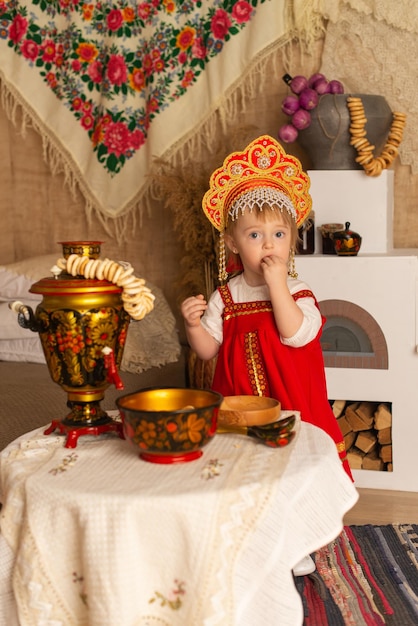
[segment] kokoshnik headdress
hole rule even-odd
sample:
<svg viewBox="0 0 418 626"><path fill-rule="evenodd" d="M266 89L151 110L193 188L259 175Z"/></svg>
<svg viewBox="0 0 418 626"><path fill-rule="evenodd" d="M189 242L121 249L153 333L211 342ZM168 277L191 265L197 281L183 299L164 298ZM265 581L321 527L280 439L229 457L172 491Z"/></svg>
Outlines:
<svg viewBox="0 0 418 626"><path fill-rule="evenodd" d="M286 210L294 219L299 228L310 213L313 202L309 193L310 179L302 169L301 163L296 157L287 154L279 143L269 135L263 135L250 143L242 152L235 152L226 157L222 166L214 171L210 178L210 187L203 197L202 206L207 218L220 233L219 272L219 280L224 283L228 276L225 265L225 254L224 233L229 220L234 221L247 209L251 211L256 205L261 211L265 204L273 209Z"/></svg>

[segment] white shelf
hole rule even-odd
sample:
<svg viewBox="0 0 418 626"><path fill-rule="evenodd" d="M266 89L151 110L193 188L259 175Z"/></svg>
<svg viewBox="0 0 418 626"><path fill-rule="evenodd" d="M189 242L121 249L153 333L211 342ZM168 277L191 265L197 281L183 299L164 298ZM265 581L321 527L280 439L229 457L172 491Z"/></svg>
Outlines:
<svg viewBox="0 0 418 626"><path fill-rule="evenodd" d="M350 222L350 229L360 234L362 238L361 253L385 253L391 250L393 246L393 199L394 171L386 170L378 177L369 177L361 170L313 170L308 172L311 180L311 186L310 190L313 201L313 209L315 213L315 253L322 253L322 237L318 227L327 223L341 223Z"/></svg>

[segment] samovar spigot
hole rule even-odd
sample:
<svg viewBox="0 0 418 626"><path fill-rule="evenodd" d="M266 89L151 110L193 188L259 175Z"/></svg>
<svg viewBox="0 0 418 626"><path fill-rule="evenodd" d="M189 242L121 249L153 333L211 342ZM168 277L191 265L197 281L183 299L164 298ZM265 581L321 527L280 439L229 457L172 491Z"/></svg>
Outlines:
<svg viewBox="0 0 418 626"><path fill-rule="evenodd" d="M115 360L114 350L108 346L101 349L104 356L104 364L107 374L107 382L110 384L114 384L115 388L119 390L124 390L124 384L119 374Z"/></svg>

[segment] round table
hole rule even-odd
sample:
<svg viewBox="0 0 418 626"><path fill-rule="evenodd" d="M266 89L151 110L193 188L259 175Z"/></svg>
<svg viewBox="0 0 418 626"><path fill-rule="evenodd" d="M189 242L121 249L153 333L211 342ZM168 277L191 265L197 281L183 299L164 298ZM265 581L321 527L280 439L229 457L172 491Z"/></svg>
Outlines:
<svg viewBox="0 0 418 626"><path fill-rule="evenodd" d="M80 438L76 449L65 448L62 435L44 435L40 428L14 441L0 454L2 552L8 557L9 569L3 576L11 590L10 616L16 608L19 626L68 626L236 626L290 626L303 624L302 604L294 584L292 568L301 558L332 541L342 530L344 514L357 502L358 493L342 468L333 442L322 430L297 420L296 437L286 448L272 449L243 435L217 434L197 461L168 466L144 462L127 442L111 434Z"/></svg>

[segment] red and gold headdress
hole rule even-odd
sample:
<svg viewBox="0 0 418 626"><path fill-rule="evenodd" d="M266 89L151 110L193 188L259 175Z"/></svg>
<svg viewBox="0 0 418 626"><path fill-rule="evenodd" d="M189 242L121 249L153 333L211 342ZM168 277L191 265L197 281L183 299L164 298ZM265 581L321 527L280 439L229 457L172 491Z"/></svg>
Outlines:
<svg viewBox="0 0 418 626"><path fill-rule="evenodd" d="M213 172L210 178L210 189L205 193L202 203L203 210L211 223L221 233L220 274L221 280L225 280L225 272L223 234L230 218L233 222L247 206L250 210L257 205L261 208L264 203L288 211L293 217L299 228L304 221L312 208L312 200L309 193L310 179L302 169L301 163L296 157L287 154L279 143L267 134L254 140L241 152L235 152L226 157L222 166Z"/></svg>

